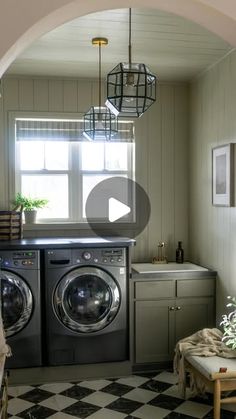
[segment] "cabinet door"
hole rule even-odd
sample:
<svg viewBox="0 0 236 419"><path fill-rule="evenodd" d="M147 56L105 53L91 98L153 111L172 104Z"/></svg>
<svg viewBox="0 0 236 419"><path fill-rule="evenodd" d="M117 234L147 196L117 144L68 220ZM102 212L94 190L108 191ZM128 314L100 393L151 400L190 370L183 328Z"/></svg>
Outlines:
<svg viewBox="0 0 236 419"><path fill-rule="evenodd" d="M155 362L168 360L172 357L172 353L174 344L174 321L176 312L175 311L175 300L161 300L157 301L136 301L135 304L135 359L136 363Z"/></svg>
<svg viewBox="0 0 236 419"><path fill-rule="evenodd" d="M188 298L186 299L176 299L175 334L175 343L179 340L188 336L196 332L201 329L206 328L210 328L215 326L214 298Z"/></svg>

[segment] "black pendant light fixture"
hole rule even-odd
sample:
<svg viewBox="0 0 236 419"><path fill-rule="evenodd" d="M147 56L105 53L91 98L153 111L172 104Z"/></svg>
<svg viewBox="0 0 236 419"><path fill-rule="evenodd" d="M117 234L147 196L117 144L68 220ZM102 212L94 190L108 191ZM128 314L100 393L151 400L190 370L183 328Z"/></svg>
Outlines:
<svg viewBox="0 0 236 419"><path fill-rule="evenodd" d="M139 117L156 101L156 76L152 74L145 64L137 63L132 63L131 56L131 9L129 9L129 44L128 49L129 59L128 63L119 63L107 76L107 96L106 105L116 116L118 115L124 117Z"/></svg>
<svg viewBox="0 0 236 419"><path fill-rule="evenodd" d="M108 44L107 38L92 38L92 44L99 47L99 106L92 106L84 116L84 130L83 134L87 139L91 141L96 140L101 141L110 140L116 135L118 131L117 124L117 119L115 115L105 106L101 106L101 47Z"/></svg>

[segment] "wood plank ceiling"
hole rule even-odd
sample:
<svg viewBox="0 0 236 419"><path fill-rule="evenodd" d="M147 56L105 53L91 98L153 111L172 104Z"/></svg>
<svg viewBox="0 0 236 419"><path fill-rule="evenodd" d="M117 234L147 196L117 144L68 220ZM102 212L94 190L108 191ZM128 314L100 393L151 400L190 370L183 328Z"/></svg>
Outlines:
<svg viewBox="0 0 236 419"><path fill-rule="evenodd" d="M128 54L128 9L118 9L91 14L74 20L65 24L46 34L35 42L21 54L9 68L6 74L16 74L21 75L96 78L98 74L98 48L91 46L91 38L98 36L108 37L109 45L102 49L102 69L104 77L116 64L122 61L127 62ZM159 80L187 81L192 79L208 67L220 60L226 53L232 49L230 45L220 38L197 24L175 15L161 11L148 9L132 9L132 62L144 62L157 76Z"/></svg>

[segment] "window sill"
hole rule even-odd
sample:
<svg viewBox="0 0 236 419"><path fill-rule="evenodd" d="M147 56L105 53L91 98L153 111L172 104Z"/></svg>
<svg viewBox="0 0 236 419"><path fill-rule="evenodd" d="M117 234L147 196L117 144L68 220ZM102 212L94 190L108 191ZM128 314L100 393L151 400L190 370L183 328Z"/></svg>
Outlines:
<svg viewBox="0 0 236 419"><path fill-rule="evenodd" d="M52 230L50 231L57 230L92 230L87 222L81 223L40 223L38 222L34 224L23 224L23 230L26 231L39 231ZM134 230L138 227L135 223L131 224L132 223L123 223L121 224L115 224L116 229L118 228L123 231L126 230ZM100 223L102 224L98 224L98 228L102 230L112 230L114 227L114 225L109 223Z"/></svg>
<svg viewBox="0 0 236 419"><path fill-rule="evenodd" d="M65 230L84 229L88 229L89 227L87 223L44 223L36 222L38 223L30 224L23 224L23 229L26 231L37 230Z"/></svg>

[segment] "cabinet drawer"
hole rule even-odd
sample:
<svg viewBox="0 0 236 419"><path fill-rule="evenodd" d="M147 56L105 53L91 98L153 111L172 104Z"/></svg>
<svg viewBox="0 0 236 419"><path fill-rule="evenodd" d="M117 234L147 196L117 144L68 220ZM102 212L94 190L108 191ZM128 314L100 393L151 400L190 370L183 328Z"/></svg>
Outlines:
<svg viewBox="0 0 236 419"><path fill-rule="evenodd" d="M171 281L167 280L168 281L161 280L163 281L150 281L136 282L135 285L135 298L139 299L153 299L162 298L175 297L175 281Z"/></svg>
<svg viewBox="0 0 236 419"><path fill-rule="evenodd" d="M177 283L177 297L193 297L210 296L214 296L215 292L215 280L210 278L208 279L197 279L178 280Z"/></svg>

